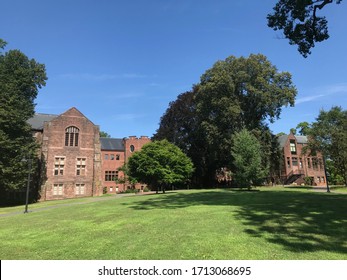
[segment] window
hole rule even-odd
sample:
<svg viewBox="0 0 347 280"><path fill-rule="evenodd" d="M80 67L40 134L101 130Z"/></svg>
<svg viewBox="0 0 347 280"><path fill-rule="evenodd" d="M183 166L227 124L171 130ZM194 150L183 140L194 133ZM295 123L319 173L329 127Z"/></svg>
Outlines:
<svg viewBox="0 0 347 280"><path fill-rule="evenodd" d="M118 171L105 171L105 181L114 181L117 177L118 179Z"/></svg>
<svg viewBox="0 0 347 280"><path fill-rule="evenodd" d="M301 170L303 167L303 162L301 157L299 160L299 166Z"/></svg>
<svg viewBox="0 0 347 280"><path fill-rule="evenodd" d="M318 170L318 163L317 158L312 158L312 166L314 170Z"/></svg>
<svg viewBox="0 0 347 280"><path fill-rule="evenodd" d="M292 166L298 166L298 158L294 157L292 159Z"/></svg>
<svg viewBox="0 0 347 280"><path fill-rule="evenodd" d="M116 156L116 160L120 160L120 155L118 153Z"/></svg>
<svg viewBox="0 0 347 280"><path fill-rule="evenodd" d="M130 151L133 152L135 151L135 149L134 145L131 145L130 147Z"/></svg>
<svg viewBox="0 0 347 280"><path fill-rule="evenodd" d="M63 184L54 184L53 187L53 195L63 195Z"/></svg>
<svg viewBox="0 0 347 280"><path fill-rule="evenodd" d="M85 184L76 184L75 189L75 194L78 195L84 195L85 193Z"/></svg>
<svg viewBox="0 0 347 280"><path fill-rule="evenodd" d="M290 168L291 166L290 162L290 158L288 156L287 159L287 167Z"/></svg>
<svg viewBox="0 0 347 280"><path fill-rule="evenodd" d="M314 170L318 170L318 162L317 158L312 158L312 166Z"/></svg>
<svg viewBox="0 0 347 280"><path fill-rule="evenodd" d="M110 154L110 159L113 160L114 160L115 156L114 158L114 154Z"/></svg>
<svg viewBox="0 0 347 280"><path fill-rule="evenodd" d="M290 140L290 148L291 154L296 154L296 147L295 140Z"/></svg>
<svg viewBox="0 0 347 280"><path fill-rule="evenodd" d="M79 129L77 127L71 126L67 128L66 127L65 138L65 146L78 146L79 136Z"/></svg>
<svg viewBox="0 0 347 280"><path fill-rule="evenodd" d="M63 157L55 157L54 168L54 175L64 175L65 158Z"/></svg>
<svg viewBox="0 0 347 280"><path fill-rule="evenodd" d="M108 160L109 159L109 155L107 154L105 154L104 157L105 160Z"/></svg>
<svg viewBox="0 0 347 280"><path fill-rule="evenodd" d="M85 175L86 169L86 158L77 158L76 165L76 175Z"/></svg>
<svg viewBox="0 0 347 280"><path fill-rule="evenodd" d="M311 168L311 159L309 158L308 157L307 162L308 168Z"/></svg>
<svg viewBox="0 0 347 280"><path fill-rule="evenodd" d="M325 168L323 166L323 162L321 158L319 158L318 161L320 170L323 170Z"/></svg>

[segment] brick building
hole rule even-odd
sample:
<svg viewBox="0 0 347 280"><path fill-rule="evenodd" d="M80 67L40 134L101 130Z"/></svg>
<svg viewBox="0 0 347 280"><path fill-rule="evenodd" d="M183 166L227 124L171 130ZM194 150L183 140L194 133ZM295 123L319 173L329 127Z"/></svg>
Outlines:
<svg viewBox="0 0 347 280"><path fill-rule="evenodd" d="M145 185L140 183L132 184L126 181L124 173L119 168L123 166L127 161L127 159L131 156L133 152L140 150L144 144L150 142L149 138L145 136L138 138L134 136L131 136L128 138L119 139L115 138L100 138L101 143L102 163L103 184L103 188L104 192L111 193L115 193L124 191L127 189L136 188L140 190L144 189Z"/></svg>
<svg viewBox="0 0 347 280"><path fill-rule="evenodd" d="M287 135L283 135L278 138L279 144L283 152L283 164L281 170L281 179L284 184L296 184L300 185L305 183L305 179L309 178L311 185L320 186L326 185L326 179L325 174L323 157L321 153L317 153L316 155L312 155L308 152L304 153L303 148L307 145L308 141L307 136L297 136L292 134Z"/></svg>
<svg viewBox="0 0 347 280"><path fill-rule="evenodd" d="M125 182L117 187L114 179L118 176L125 176L117 169L122 166L133 152L140 149L146 143L151 140L147 137L140 138L132 137L122 139L106 138L100 138L99 126L95 125L78 110L74 107L64 113L59 115L37 114L28 121L32 128L33 134L40 145L40 153L42 165L41 172L41 185L40 194L41 200L49 200L101 195L106 190L112 193L123 191L130 186ZM131 187L141 188L140 184Z"/></svg>

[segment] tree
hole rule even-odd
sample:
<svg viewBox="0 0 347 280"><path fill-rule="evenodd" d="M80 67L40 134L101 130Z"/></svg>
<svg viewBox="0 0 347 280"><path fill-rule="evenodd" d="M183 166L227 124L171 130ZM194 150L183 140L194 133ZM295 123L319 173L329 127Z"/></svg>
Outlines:
<svg viewBox="0 0 347 280"><path fill-rule="evenodd" d="M140 182L146 183L151 187L157 189L161 188L165 192L166 186L185 183L190 177L193 171L193 165L190 159L176 146L170 143L166 140L162 140L160 141L154 141L143 146L141 150L134 153L129 159L127 166L128 172L130 176Z"/></svg>
<svg viewBox="0 0 347 280"><path fill-rule="evenodd" d="M37 146L31 132L31 128L26 121L34 115L34 101L38 93L38 89L45 85L46 78L45 66L36 62L34 59L30 59L18 50L11 50L5 53L0 52L0 150L0 191L2 194L10 190L18 189L24 186L28 170L28 163L24 160L34 160L37 156ZM3 40L0 40L0 47L4 48L6 44Z"/></svg>
<svg viewBox="0 0 347 280"><path fill-rule="evenodd" d="M343 0L279 0L273 9L273 13L267 15L268 25L271 28L275 30L283 30L284 35L288 39L290 44L298 46L298 51L305 57L311 54L311 50L317 42L321 42L329 38L328 29L328 23L325 17L319 16L317 14L318 10L322 10L327 5L333 3L340 4Z"/></svg>
<svg viewBox="0 0 347 280"><path fill-rule="evenodd" d="M100 131L99 135L100 133L100 137L110 138L112 136L110 135L106 132L102 131Z"/></svg>
<svg viewBox="0 0 347 280"><path fill-rule="evenodd" d="M239 131L245 128L249 130L258 130L264 133L269 130L266 121L274 122L280 115L283 106L293 106L297 91L292 83L290 73L286 72L278 72L277 68L270 63L264 55L259 54L257 55L251 55L247 58L243 57L237 58L233 56L228 57L225 61L219 61L210 69L205 72L201 79L196 97L197 108L197 112L206 141L206 148L208 152L206 159L210 177L218 169L222 167L228 167L231 161L230 154L234 133Z"/></svg>
<svg viewBox="0 0 347 280"><path fill-rule="evenodd" d="M321 151L326 159L332 160L335 170L335 174L342 177L346 186L347 186L347 116L347 110L343 110L341 107L335 106L329 111L320 110L320 113L315 122L312 123L308 136L310 140L309 143L309 147L313 152L317 151Z"/></svg>
<svg viewBox="0 0 347 280"><path fill-rule="evenodd" d="M234 174L234 178L238 186L250 188L252 185L256 185L262 182L268 173L268 169L262 163L261 145L255 136L250 133L247 129L243 129L234 135L233 140L233 146L231 150L231 153L233 157Z"/></svg>
<svg viewBox="0 0 347 280"><path fill-rule="evenodd" d="M300 135L306 136L309 132L310 128L310 124L308 122L304 121L305 122L300 122L296 127L296 131L298 131Z"/></svg>
<svg viewBox="0 0 347 280"><path fill-rule="evenodd" d="M194 168L193 180L196 184L201 186L204 175L205 164L206 147L203 133L200 126L199 118L196 111L196 104L195 97L198 90L198 86L194 86L192 90L178 95L177 99L169 104L169 106L163 116L161 117L159 127L155 135L153 136L153 140L163 140L165 139L177 146L193 161L195 169Z"/></svg>
<svg viewBox="0 0 347 280"><path fill-rule="evenodd" d="M230 151L234 133L245 128L253 131L257 130L257 135L267 153L263 159L265 165L268 165L272 143L271 134L267 124L268 120L272 122L279 118L283 106L293 105L297 92L291 81L291 75L287 72L278 72L275 66L270 63L265 56L259 54L238 58L231 56L223 61L219 61L201 77L200 83L194 86L192 91L179 95L177 100L171 103L166 112L161 119L160 126L154 139L167 139L178 146L190 156L196 168L195 176L202 178L200 182L208 186L214 183L216 171L222 168L230 168L231 158Z"/></svg>

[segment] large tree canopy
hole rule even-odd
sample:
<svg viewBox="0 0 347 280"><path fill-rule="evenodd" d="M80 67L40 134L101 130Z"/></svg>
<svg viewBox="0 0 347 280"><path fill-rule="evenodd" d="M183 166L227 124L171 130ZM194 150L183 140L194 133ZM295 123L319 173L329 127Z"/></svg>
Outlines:
<svg viewBox="0 0 347 280"><path fill-rule="evenodd" d="M279 0L273 9L273 13L267 15L268 22L268 26L276 30L283 30L284 35L288 39L290 44L298 46L298 50L305 58L309 55L316 42L320 42L329 38L328 29L328 22L324 16L318 16L318 11L323 9L327 5L333 3L340 4L342 0Z"/></svg>
<svg viewBox="0 0 347 280"><path fill-rule="evenodd" d="M16 189L24 186L23 180L25 180L28 168L28 163L23 161L23 159L33 159L37 156L36 148L36 144L32 136L31 127L27 124L27 120L34 115L34 101L38 93L38 89L45 85L46 75L44 65L37 63L34 59L30 59L18 50L11 50L5 53L0 52L0 188L0 192L12 189ZM5 47L6 43L1 39L0 47Z"/></svg>
<svg viewBox="0 0 347 280"><path fill-rule="evenodd" d="M170 143L166 140L156 141L144 145L142 149L131 156L127 164L128 175L140 182L146 183L151 187L156 189L160 187L165 190L166 186L183 183L190 178L193 171L193 165L190 159L176 146Z"/></svg>
<svg viewBox="0 0 347 280"><path fill-rule="evenodd" d="M219 61L202 76L198 93L196 97L197 103L197 111L206 139L207 146L209 150L209 165L214 168L219 168L225 166L230 162L230 148L232 145L232 135L244 128L263 131L263 135L268 130L266 121L274 122L280 115L283 106L294 105L295 97L297 92L292 82L290 73L286 72L279 72L276 67L271 64L264 55L251 55L247 58L243 57L237 58L232 56L223 61Z"/></svg>
<svg viewBox="0 0 347 280"><path fill-rule="evenodd" d="M297 92L291 80L291 75L287 72L280 72L262 55L249 55L251 56L238 58L231 56L223 61L219 61L210 69L203 74L199 84L195 85L192 91L180 95L176 101L171 103L167 111L161 119L160 126L154 138L159 139L167 139L179 146L192 158L199 176L204 175L203 183L210 184L218 168L230 167L232 139L234 133L246 128L253 131L257 130L257 134L265 147L271 147L272 141L266 121L274 122L279 117L283 106L293 105ZM264 149L269 156L271 154L270 149Z"/></svg>

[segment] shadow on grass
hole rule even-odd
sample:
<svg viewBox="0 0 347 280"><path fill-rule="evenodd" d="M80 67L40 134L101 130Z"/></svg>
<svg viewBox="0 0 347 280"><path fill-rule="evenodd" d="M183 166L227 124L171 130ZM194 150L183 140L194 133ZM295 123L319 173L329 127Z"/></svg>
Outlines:
<svg viewBox="0 0 347 280"><path fill-rule="evenodd" d="M283 191L271 191L247 192L223 190L219 191L185 192L154 196L147 200L131 202L128 206L137 210L166 209L174 209L200 205L223 206L236 206L234 213L245 228L244 232L251 236L265 238L268 242L280 245L286 250L294 252L305 252L326 251L346 254L347 259L347 196L339 194L331 194L311 192Z"/></svg>

